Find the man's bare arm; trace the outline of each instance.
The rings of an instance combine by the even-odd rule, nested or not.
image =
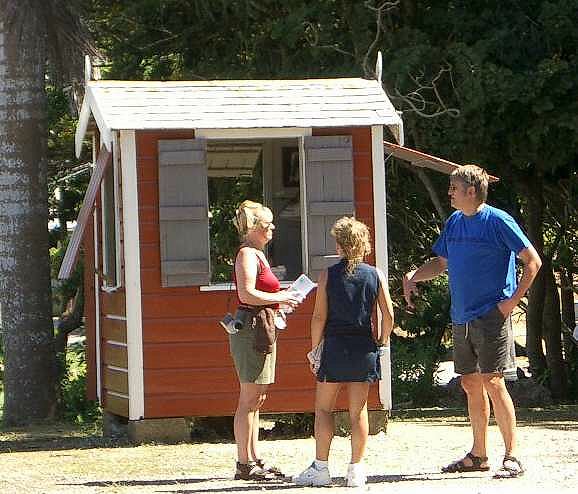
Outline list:
[[[523,265],[522,276],[518,284],[518,286],[511,298],[501,301],[498,305],[499,309],[505,317],[513,311],[527,291],[535,278],[542,264],[542,262],[537,252],[532,245],[522,250],[518,255]]]
[[[419,282],[434,279],[445,271],[447,267],[447,259],[443,257],[439,256],[429,260],[417,269],[409,272],[403,277],[403,285],[404,297],[408,306],[412,309],[414,306],[411,299],[411,295],[417,292],[417,288],[416,283]]]

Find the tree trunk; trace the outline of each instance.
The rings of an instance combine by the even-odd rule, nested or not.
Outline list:
[[[536,378],[543,377],[547,365],[542,346],[542,335],[544,304],[546,290],[545,283],[544,269],[540,269],[528,293],[528,306],[526,316],[526,345],[531,373]],[[525,190],[527,211],[527,225],[529,238],[541,258],[544,259],[543,231],[542,227],[543,215],[543,192],[540,178],[528,184],[528,188]]]
[[[560,270],[561,294],[562,321],[568,331],[572,333],[574,329],[576,317],[574,304],[573,279],[573,269],[571,260],[566,264],[568,265]],[[575,360],[578,354],[576,345],[572,340],[572,335],[565,331],[563,336],[564,346],[564,351],[567,361]]]
[[[440,197],[431,180],[423,168],[417,168],[413,167],[414,171],[425,187],[439,217],[440,221],[445,222],[448,217],[447,212],[440,199]],[[445,198],[447,199],[447,195]]]
[[[545,293],[543,319],[543,333],[546,346],[546,358],[549,374],[549,385],[553,398],[559,400],[564,399],[567,394],[567,380],[565,364],[562,349],[560,302],[559,294],[550,259],[545,259],[541,271],[543,271],[545,280]]]
[[[27,9],[17,0],[0,0],[0,304],[0,320],[3,336],[5,359],[4,388],[4,424],[10,426],[53,417],[56,397],[53,327],[52,323],[47,221],[48,217],[46,140],[44,79],[46,58],[46,32],[40,4],[29,4]]]
[[[432,203],[441,222],[445,222],[449,216],[444,206],[439,194],[426,171],[422,168],[417,167],[404,163],[403,166],[407,168],[419,178],[425,188]],[[419,146],[419,142],[415,135],[413,135],[413,140],[417,148]],[[446,201],[448,201],[448,195],[444,194]]]

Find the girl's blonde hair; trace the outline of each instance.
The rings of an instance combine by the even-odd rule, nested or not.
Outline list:
[[[371,251],[370,233],[368,227],[362,222],[357,220],[353,217],[342,217],[336,221],[331,230],[331,234],[335,239],[341,249],[343,256],[347,263],[346,270],[346,274],[352,274],[355,269]]]
[[[233,222],[241,238],[245,237],[249,231],[261,227],[263,223],[271,223],[273,219],[273,214],[269,208],[259,203],[245,199],[238,207],[235,212],[235,216]]]

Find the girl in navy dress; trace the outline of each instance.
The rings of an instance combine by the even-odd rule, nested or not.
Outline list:
[[[346,477],[347,485],[354,487],[365,485],[366,477],[361,463],[366,445],[369,430],[367,408],[369,384],[380,379],[381,373],[379,358],[380,346],[387,345],[393,326],[393,310],[386,279],[380,270],[363,262],[364,257],[371,251],[369,230],[365,224],[350,217],[343,217],[336,222],[331,231],[336,241],[337,251],[341,261],[323,272],[319,277],[314,311],[311,322],[311,342],[313,350],[323,341],[321,360],[317,375],[315,418],[316,460],[293,481],[301,485],[328,485],[331,481],[328,465],[329,451],[334,432],[333,410],[338,393],[342,386],[347,387],[351,428],[351,458]],[[377,302],[383,316],[381,327],[374,338],[371,316]]]

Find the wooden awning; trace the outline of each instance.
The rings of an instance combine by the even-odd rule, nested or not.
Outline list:
[[[94,171],[91,176],[85,196],[77,219],[77,223],[72,235],[59,271],[58,279],[68,279],[75,267],[83,235],[91,214],[97,193],[107,168],[111,161],[112,153],[103,145],[100,150]]]
[[[461,166],[461,165],[415,150],[385,141],[384,142],[384,150],[395,157],[411,163],[413,166],[431,169],[448,175]],[[495,182],[499,181],[499,178],[491,175],[489,175],[489,182]]]

